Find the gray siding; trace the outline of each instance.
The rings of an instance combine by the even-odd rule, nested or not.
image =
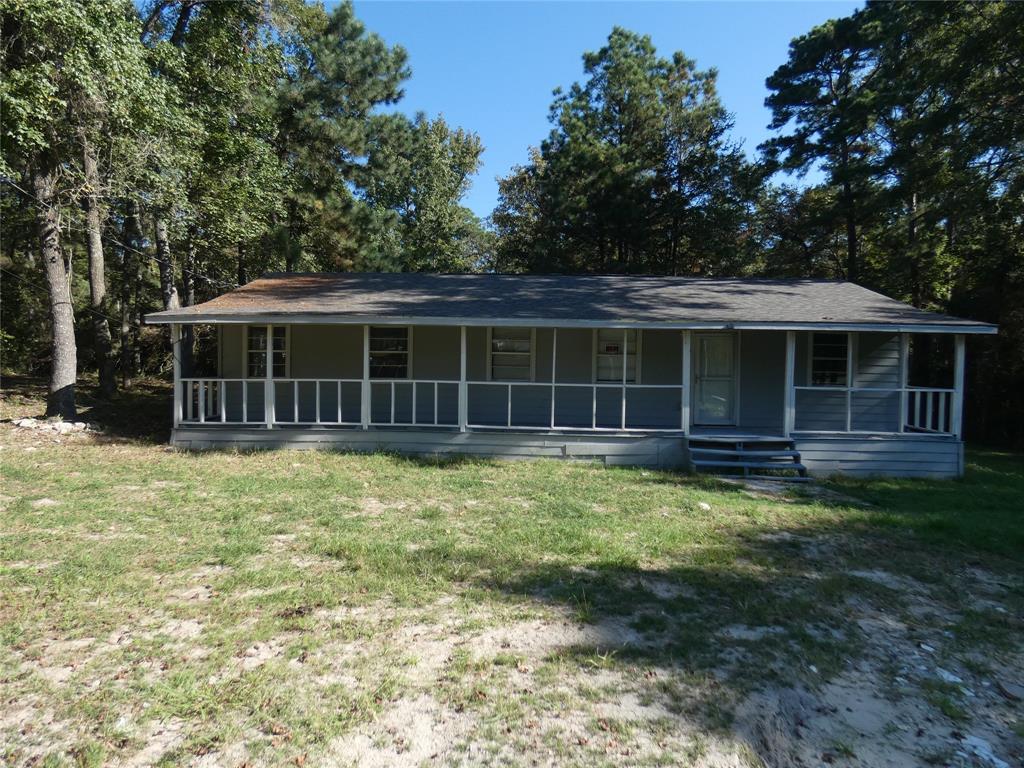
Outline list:
[[[362,377],[363,335],[362,326],[326,325],[296,325],[291,328],[290,350],[291,358],[290,370],[292,378],[341,378],[358,379]]]
[[[682,438],[585,435],[535,435],[487,432],[455,432],[439,430],[387,429],[356,430],[346,429],[278,429],[272,430],[245,428],[223,429],[188,427],[174,430],[171,439],[172,445],[189,450],[225,449],[322,449],[364,452],[386,451],[412,455],[440,457],[467,456],[509,459],[529,459],[542,457],[601,461],[605,464],[670,468],[682,467],[687,462]]]
[[[739,394],[736,427],[764,433],[782,430],[785,345],[785,332],[743,331],[740,335],[738,366]],[[590,388],[558,385],[591,383],[593,372],[593,331],[589,329],[559,329],[555,410],[555,427],[589,428],[591,424],[608,429],[620,428],[622,415],[621,389],[599,388],[595,410]],[[291,376],[295,378],[362,378],[362,325],[294,325],[291,329]],[[534,354],[535,386],[513,386],[512,424],[536,427],[551,425],[551,369],[553,329],[536,329]],[[418,326],[413,331],[412,376],[417,379],[458,380],[460,367],[460,333],[458,327]],[[896,334],[864,333],[855,335],[856,386],[868,388],[895,387],[899,382],[899,340]],[[678,384],[682,369],[682,340],[680,331],[644,330],[641,334],[640,384]],[[679,429],[682,406],[679,390],[629,389],[626,406],[627,425],[634,428]],[[796,392],[796,430],[801,431],[842,431],[846,429],[845,393],[832,391]],[[900,398],[895,392],[854,392],[850,427],[860,432],[897,430]],[[504,427],[508,420],[507,388],[496,383],[470,385],[469,423]],[[219,367],[223,377],[243,377],[243,326],[223,326],[220,331]],[[470,381],[485,382],[488,377],[489,356],[486,327],[467,328],[467,374]],[[438,422],[451,424],[457,420],[456,387],[443,384],[438,393]],[[394,388],[395,420],[411,421],[413,407],[412,384],[398,382]],[[391,384],[373,384],[372,418],[379,421],[391,418]],[[810,332],[797,333],[796,383],[808,382]],[[416,390],[416,421],[434,421],[433,385],[419,385]],[[343,390],[343,418],[347,421],[359,420],[359,392]],[[300,421],[315,421],[315,398],[300,390]],[[294,420],[293,391],[278,390],[283,420]],[[321,400],[322,415],[337,414],[337,393],[324,390]],[[248,400],[254,415],[261,392],[253,392]],[[233,411],[240,411],[239,396],[232,390]]]
[[[765,331],[743,331],[740,336],[740,348],[739,426],[751,429],[781,431],[783,427],[785,378],[785,333]]]
[[[796,448],[801,453],[801,461],[812,475],[826,475],[838,473],[860,476],[953,477],[963,475],[963,443],[952,438],[907,436],[822,436],[795,438]]]

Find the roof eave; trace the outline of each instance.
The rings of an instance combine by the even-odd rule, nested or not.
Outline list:
[[[573,328],[641,328],[675,330],[804,330],[871,331],[989,335],[998,333],[998,327],[992,324],[967,322],[911,322],[903,321],[835,322],[829,321],[807,322],[747,321],[635,321],[612,319],[583,319],[468,317],[366,316],[313,313],[266,312],[258,313],[203,313],[172,310],[145,315],[146,324],[206,324],[223,325],[279,323],[301,325],[315,324],[472,326],[519,326]]]

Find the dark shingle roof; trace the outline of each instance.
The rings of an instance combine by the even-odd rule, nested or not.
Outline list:
[[[720,279],[653,276],[472,275],[447,275],[416,273],[271,273],[201,305],[148,315],[148,322],[250,322],[282,320],[349,322],[391,322],[484,324],[520,322],[524,324],[630,324],[677,327],[862,325],[927,326],[964,332],[993,332],[992,326],[920,310],[848,282],[815,280]]]

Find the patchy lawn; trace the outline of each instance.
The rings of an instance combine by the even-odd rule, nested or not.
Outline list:
[[[457,461],[439,464],[392,457],[290,452],[185,454],[157,443],[167,391],[157,386],[86,416],[108,425],[108,435],[58,436],[0,425],[0,763],[13,765],[505,765],[1019,765],[1024,757],[1024,502],[1024,459],[1017,455],[974,452],[963,482],[849,481],[780,493],[762,492],[703,478],[577,463]],[[39,388],[24,379],[0,403],[0,417],[39,415]]]

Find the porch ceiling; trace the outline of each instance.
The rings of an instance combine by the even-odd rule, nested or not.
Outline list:
[[[914,332],[995,334],[993,325],[923,311],[848,282],[813,280],[714,279],[652,276],[456,275],[389,273],[273,273],[200,305],[146,315],[148,323],[337,323],[618,327],[879,330]]]

